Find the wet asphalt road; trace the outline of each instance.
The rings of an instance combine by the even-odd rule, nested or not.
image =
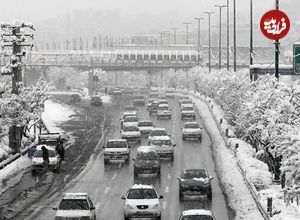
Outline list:
[[[214,164],[211,148],[211,142],[207,133],[203,130],[202,142],[194,141],[183,141],[181,137],[181,129],[184,123],[180,118],[180,112],[177,98],[174,99],[169,99],[169,103],[172,109],[172,119],[158,121],[155,116],[150,117],[156,126],[167,128],[168,133],[172,135],[172,139],[176,144],[174,162],[168,161],[163,161],[160,178],[154,177],[141,177],[134,179],[133,174],[133,160],[129,164],[121,163],[113,163],[104,165],[102,151],[96,152],[88,167],[82,175],[64,188],[64,184],[57,192],[52,194],[41,200],[31,208],[34,212],[30,215],[23,215],[22,217],[29,220],[34,219],[41,220],[54,219],[55,211],[51,208],[57,206],[61,198],[61,194],[65,192],[89,192],[96,208],[97,219],[106,220],[119,220],[123,219],[123,207],[124,201],[119,198],[125,194],[128,188],[135,183],[153,184],[160,194],[164,196],[162,203],[162,219],[171,220],[178,219],[181,211],[188,209],[203,208],[212,210],[217,220],[224,220],[231,219],[227,216],[232,213],[227,207],[220,183],[216,174]],[[178,189],[178,182],[177,178],[182,170],[187,168],[202,168],[207,169],[210,175],[214,177],[212,181],[213,196],[211,203],[205,198],[186,198],[183,202],[179,202]],[[107,138],[120,138],[119,122],[119,118],[122,113],[119,104],[121,107],[128,103],[129,99],[121,96],[113,99],[112,108],[114,112],[110,122],[110,131],[106,133],[104,139],[98,143],[97,148],[100,150]],[[149,115],[145,107],[140,107],[138,113],[139,119],[150,119]],[[137,145],[131,148],[131,158],[135,157]],[[144,138],[141,143],[145,146],[148,140]],[[196,119],[201,123],[198,114]]]

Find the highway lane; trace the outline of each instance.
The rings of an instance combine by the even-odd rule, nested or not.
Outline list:
[[[183,141],[181,137],[181,129],[184,123],[180,118],[178,99],[168,99],[172,109],[172,120],[157,120],[155,115],[151,117],[156,127],[165,127],[172,136],[172,140],[176,143],[174,162],[170,161],[162,161],[161,178],[151,177],[139,177],[134,180],[133,173],[133,160],[129,164],[121,163],[112,163],[104,166],[102,153],[99,154],[87,173],[71,188],[66,191],[71,192],[89,192],[96,208],[97,214],[97,219],[114,220],[119,220],[123,219],[123,207],[124,201],[119,198],[125,194],[128,188],[135,183],[153,184],[160,194],[164,196],[162,203],[162,219],[170,220],[177,219],[182,211],[187,209],[200,208],[211,209],[215,216],[219,220],[225,220],[229,219],[225,199],[222,193],[221,186],[215,171],[213,158],[211,150],[211,142],[208,135],[204,129],[202,142],[194,141]],[[182,170],[186,168],[205,168],[215,178],[212,182],[213,195],[211,203],[205,198],[186,198],[183,202],[179,202],[178,189],[178,182],[177,178]],[[31,216],[27,219],[53,219],[55,212],[51,208],[58,205],[61,197],[57,196],[48,203],[43,204],[42,211],[35,217]],[[105,139],[120,137],[119,124],[117,117],[112,123],[112,131]],[[138,113],[140,119],[149,119],[150,117],[145,107],[140,107]],[[128,103],[128,99],[117,97],[114,103],[122,105]],[[133,146],[131,150],[131,158],[135,157],[137,146]],[[146,145],[147,140],[143,138],[142,144]],[[196,119],[201,123],[198,114]],[[62,188],[61,193],[65,190]]]

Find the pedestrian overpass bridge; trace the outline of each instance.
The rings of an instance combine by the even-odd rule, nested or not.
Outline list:
[[[39,51],[29,52],[24,59],[24,61],[27,67],[32,67],[36,66],[43,67],[48,67],[52,66],[61,67],[69,67],[86,68],[90,69],[95,68],[100,68],[106,71],[116,71],[129,70],[142,69],[146,70],[151,69],[188,69],[198,65],[198,52],[195,50],[181,50],[153,49],[143,50],[123,49],[125,50],[115,49],[117,50],[97,51],[61,51],[57,50],[47,51]],[[205,55],[200,51],[199,62],[201,66],[208,66],[206,55]],[[237,68],[243,68],[248,67],[248,64],[242,61],[237,61]],[[213,68],[218,68],[218,59],[212,59],[211,66]],[[3,66],[6,64],[8,58],[0,58],[0,65]],[[223,62],[221,66],[225,67],[227,63]]]

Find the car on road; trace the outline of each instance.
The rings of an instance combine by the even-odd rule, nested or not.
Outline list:
[[[96,220],[96,209],[93,203],[88,194],[89,193],[65,193],[63,196],[62,200],[60,202],[58,207],[52,209],[56,210],[55,220],[75,219],[88,220]]]
[[[159,104],[157,112],[157,118],[158,120],[163,119],[168,119],[170,120],[172,116],[171,117],[171,112],[168,104]]]
[[[163,196],[159,195],[155,189],[152,185],[148,185],[136,184],[129,188],[126,194],[126,195],[121,197],[124,201],[125,199],[124,209],[124,220],[128,220],[131,218],[154,218],[158,220],[162,219],[161,218],[161,208],[160,199],[163,199]]]
[[[149,93],[149,98],[157,98],[159,96],[159,92],[156,90],[151,90]]]
[[[156,174],[159,176],[160,176],[161,168],[159,157],[155,149],[150,147],[151,146],[140,146],[139,148],[138,146],[136,157],[134,160],[134,176],[136,177],[140,174]]]
[[[181,106],[181,119],[184,120],[195,120],[196,118],[196,112],[195,112],[193,104],[184,104],[182,105]]]
[[[181,201],[183,199],[185,195],[192,196],[207,195],[207,198],[210,199],[212,198],[212,191],[211,180],[214,178],[210,176],[206,170],[202,169],[185,169],[181,174],[179,178],[178,176],[179,184],[179,197]]]
[[[132,95],[134,92],[132,88],[125,88],[123,92],[123,93],[128,95]]]
[[[211,211],[202,209],[193,209],[189,210],[183,211],[179,219],[180,220],[216,220]]]
[[[148,112],[149,111],[152,103],[155,101],[158,101],[155,99],[148,99],[148,101],[146,105],[147,107]]]
[[[136,125],[123,125],[123,129],[121,131],[121,135],[122,139],[126,139],[128,141],[135,141],[139,143],[141,143],[141,133],[139,129]]]
[[[138,106],[144,106],[146,102],[146,100],[144,96],[140,95],[137,95],[133,97],[133,105]]]
[[[148,94],[150,90],[148,89],[150,88],[144,87],[140,89],[141,94]]]
[[[199,124],[200,123],[193,121],[195,122],[186,122],[183,127],[182,130],[182,139],[194,139],[201,140],[202,136],[202,129]]]
[[[124,160],[127,162],[129,162],[130,156],[130,150],[126,140],[122,139],[109,139],[104,147],[104,163],[106,164],[111,160]]]
[[[185,100],[180,100],[179,102],[180,108],[184,105],[189,104],[193,104],[193,101],[189,99],[183,99]]]
[[[165,92],[165,96],[168,98],[174,98],[175,96],[175,90],[173,89],[167,89]]]
[[[158,103],[159,105],[162,104],[168,104],[168,100],[165,98],[163,99],[158,99]]]
[[[158,101],[154,101],[150,104],[152,105],[149,107],[149,113],[150,117],[152,114],[156,114],[158,109],[159,103],[158,105]]]
[[[123,122],[123,126],[126,125],[131,125],[138,126],[138,124],[139,120],[137,116],[128,116],[124,118]]]
[[[128,105],[124,107],[124,112],[132,112],[136,114],[137,114],[137,110],[135,106],[131,105]]]
[[[35,173],[36,171],[45,169],[45,165],[44,164],[42,147],[44,146],[48,151],[49,157],[49,163],[47,166],[47,168],[53,171],[58,171],[60,167],[61,161],[61,159],[55,148],[52,147],[47,145],[38,145],[36,148],[34,155],[33,154],[31,165],[32,163],[31,169],[32,173]]]
[[[99,96],[92,96],[91,100],[90,101],[91,105],[98,106],[102,105],[102,98]]]
[[[138,128],[140,129],[142,136],[148,136],[153,128],[154,128],[153,122],[149,120],[142,120],[138,122]]]
[[[133,111],[129,111],[131,112],[124,112],[122,116],[120,118],[120,125],[122,129],[123,123],[126,117],[135,116],[137,115],[137,113]]]
[[[168,135],[166,129],[164,128],[153,128],[150,133],[148,137],[148,141],[149,145],[150,143],[154,138],[158,136],[161,137],[168,137],[171,135]]]
[[[122,89],[118,88],[114,88],[113,91],[113,95],[122,95],[122,91],[123,93]]]
[[[81,102],[81,98],[79,94],[73,94],[69,96],[71,97],[69,99],[70,103],[77,103]]]
[[[165,136],[155,136],[150,143],[150,146],[155,149],[158,154],[160,159],[163,158],[170,158],[172,161],[174,158],[174,148],[176,145],[177,144],[173,144],[170,138],[171,137]]]

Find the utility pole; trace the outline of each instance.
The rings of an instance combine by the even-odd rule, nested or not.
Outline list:
[[[275,40],[275,44],[274,42],[275,46],[275,76],[279,81],[279,44],[280,44],[279,40]],[[279,10],[279,0],[276,0],[275,3],[275,9],[278,10]]]
[[[227,69],[229,72],[230,64],[229,53],[230,47],[229,36],[230,38],[229,33],[230,30],[229,25],[229,12],[230,14],[229,5],[229,0],[227,0]]]
[[[22,51],[23,48],[28,47],[33,48],[33,44],[34,34],[25,32],[27,27],[31,30],[35,30],[32,24],[28,24],[23,22],[15,21],[11,23],[2,23],[1,26],[2,33],[1,36],[1,41],[2,55],[10,57],[9,63],[7,63],[5,67],[1,68],[1,75],[12,75],[12,93],[17,95],[20,93],[19,88],[22,83],[23,79],[22,74],[23,67],[22,58],[27,54],[25,49]],[[20,151],[21,144],[22,130],[20,126],[16,125],[12,125],[9,129],[9,147],[16,153]],[[28,39],[32,40],[31,42],[27,43]],[[4,49],[7,53],[4,53]]]
[[[250,65],[254,64],[253,63],[253,2],[254,1],[250,0]]]
[[[210,30],[211,26],[210,28],[211,24],[210,26],[211,21],[210,23],[211,14],[214,14],[214,12],[203,12],[208,15],[208,62],[209,60],[208,65],[209,72],[211,72],[211,38],[210,34],[211,36]]]
[[[173,32],[173,44],[176,45],[176,30],[179,28],[174,28],[176,27],[172,28]]]
[[[196,17],[193,19],[197,20],[198,24],[198,56],[197,63],[198,61],[198,66],[200,66],[200,21],[205,19],[203,18]]]
[[[226,5],[216,5],[214,6],[219,8],[219,69],[221,69],[221,64],[222,48],[222,41],[221,43],[222,37],[222,28],[221,30],[222,25],[221,20],[222,22],[222,8],[226,7]]]
[[[188,22],[184,22],[183,24],[187,25],[186,26],[186,45],[190,44],[189,43],[189,39],[188,30],[188,25],[192,23]]]
[[[160,39],[160,45],[163,46],[163,32],[160,32],[160,37],[161,41]]]
[[[234,72],[236,72],[237,67],[235,66],[237,66],[236,62],[237,56],[236,39],[236,0],[233,0],[234,8]]]

